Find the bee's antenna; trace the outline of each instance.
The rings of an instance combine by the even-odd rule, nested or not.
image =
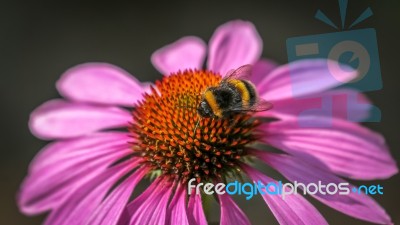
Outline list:
[[[200,117],[197,121],[194,131],[194,134],[196,134],[196,131],[200,121]]]

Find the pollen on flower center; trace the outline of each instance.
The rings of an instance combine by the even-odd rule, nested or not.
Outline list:
[[[162,81],[156,82],[156,89],[152,88],[152,92],[145,95],[144,100],[140,102],[133,112],[134,119],[130,130],[137,141],[133,150],[144,158],[144,162],[156,170],[160,170],[164,173],[185,181],[192,178],[196,178],[198,182],[222,177],[235,172],[238,168],[237,163],[246,154],[245,145],[255,140],[253,129],[260,123],[247,114],[235,114],[223,119],[211,118],[203,118],[198,115],[197,108],[203,93],[209,86],[217,86],[221,80],[221,76],[209,71],[187,70],[164,77]]]

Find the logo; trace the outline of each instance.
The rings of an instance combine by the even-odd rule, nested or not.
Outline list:
[[[373,15],[371,8],[365,9],[347,28],[345,25],[348,1],[346,0],[339,0],[339,5],[341,22],[340,26],[335,24],[320,10],[316,11],[315,18],[337,30],[335,32],[297,37],[288,38],[286,43],[288,58],[289,62],[305,59],[322,58],[327,59],[327,66],[330,73],[320,76],[330,76],[322,79],[330,79],[335,81],[344,87],[356,89],[362,92],[376,91],[382,89],[382,80],[381,75],[376,32],[374,28],[370,28],[351,30],[354,27]],[[369,108],[371,115],[367,118],[360,119],[358,110],[347,110],[347,115],[344,116],[347,120],[357,122],[379,122],[381,118],[381,111],[376,107],[367,103],[360,102],[358,94],[348,94],[344,98],[343,95],[339,101],[334,99],[336,96],[321,98],[321,102],[317,108],[305,108],[298,116],[321,115],[332,117],[335,107],[344,107],[356,109],[362,109]],[[343,75],[353,72],[347,68],[351,68],[358,71],[358,77],[347,84],[343,79]],[[292,86],[292,90],[294,98],[299,98],[300,93],[304,90],[303,84],[298,84],[295,82]],[[347,67],[340,66],[345,64]],[[326,126],[331,124],[323,124]]]
[[[250,200],[256,195],[276,195],[284,199],[288,196],[300,194],[305,195],[344,195],[355,194],[362,195],[360,194],[373,195],[383,195],[383,187],[380,185],[369,185],[371,186],[362,185],[358,187],[352,186],[348,182],[336,183],[324,183],[321,181],[306,184],[295,181],[292,183],[283,183],[280,181],[264,183],[261,181],[250,183],[249,182],[241,183],[237,181],[226,183],[215,183],[217,184],[209,183],[203,184],[205,183],[192,184],[196,181],[193,177],[188,183],[188,194],[199,194],[203,193],[206,195],[211,195],[215,194],[220,195],[226,194],[233,195],[245,195],[246,200]]]

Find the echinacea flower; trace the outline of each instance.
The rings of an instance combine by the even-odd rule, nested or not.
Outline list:
[[[276,181],[260,172],[244,159],[250,157],[257,158],[278,171],[290,181],[336,183],[344,182],[345,178],[367,180],[387,178],[398,172],[397,167],[382,137],[357,123],[348,121],[346,112],[356,112],[355,119],[361,120],[368,115],[367,99],[356,91],[348,89],[329,90],[343,83],[333,79],[326,79],[330,73],[327,60],[304,60],[281,66],[259,58],[262,51],[262,42],[252,23],[241,21],[233,21],[220,26],[211,38],[208,49],[207,69],[201,69],[206,55],[206,46],[201,39],[194,37],[185,37],[155,52],[152,57],[153,64],[165,77],[153,85],[141,83],[125,71],[113,65],[102,63],[90,63],[77,66],[65,72],[57,83],[57,90],[65,99],[50,100],[34,110],[30,117],[29,126],[33,134],[40,138],[53,141],[35,157],[19,192],[18,201],[21,212],[30,215],[50,212],[44,224],[58,225],[69,224],[142,224],[147,225],[178,224],[207,224],[202,204],[202,196],[188,193],[187,181],[195,177],[198,182],[219,182],[230,176],[235,176],[243,173],[253,180],[267,183]],[[255,114],[251,113],[239,113],[223,119],[200,118],[196,110],[203,91],[208,87],[218,85],[227,71],[246,64],[254,64],[252,81],[256,86],[259,96],[273,104],[273,109]],[[347,195],[312,195],[317,200],[345,214],[363,220],[380,224],[390,224],[391,220],[382,207],[368,195],[351,193]],[[264,200],[280,224],[323,224],[327,223],[315,207],[301,195],[288,195],[286,199],[273,195],[262,195]],[[249,219],[228,194],[218,196],[221,213],[220,223],[224,225],[250,224]],[[356,96],[359,104],[348,104],[340,100],[329,115],[322,113],[299,116],[304,109],[319,108],[323,98],[338,97]],[[131,200],[132,193],[139,181],[147,178],[150,173],[156,177],[149,187],[137,197]],[[267,145],[280,149],[283,153],[274,153],[256,148]],[[349,81],[357,77],[356,72],[343,73],[341,81]],[[293,86],[303,87],[293,97]],[[316,123],[330,126],[303,126]],[[276,118],[272,122],[262,118]]]

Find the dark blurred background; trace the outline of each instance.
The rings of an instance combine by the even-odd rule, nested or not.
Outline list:
[[[238,18],[251,21],[255,24],[264,42],[263,56],[281,63],[287,62],[285,43],[287,38],[306,35],[335,32],[334,29],[313,18],[317,9],[324,11],[336,24],[340,23],[339,8],[336,0],[278,1],[172,1],[140,3],[132,1],[78,1],[74,0],[66,1],[21,0],[7,1],[2,0],[0,4],[0,118],[1,122],[0,137],[1,154],[0,161],[0,225],[40,224],[44,216],[27,217],[19,213],[15,203],[15,198],[19,185],[26,173],[28,164],[32,158],[46,143],[33,137],[29,132],[27,125],[29,114],[36,106],[49,99],[58,97],[54,84],[60,74],[70,67],[83,62],[102,61],[115,64],[127,70],[143,81],[153,81],[162,77],[152,66],[149,60],[152,51],[185,35],[197,35],[207,42],[216,27],[227,21]],[[400,80],[398,59],[400,35],[400,6],[398,1],[349,0],[347,26],[369,5],[372,9],[375,15],[353,28],[376,27],[384,89],[367,94],[382,111],[382,121],[378,123],[367,123],[368,126],[380,132],[386,137],[394,157],[400,162],[399,117],[400,113],[398,88]],[[380,184],[384,186],[384,195],[376,198],[386,209],[395,223],[400,223],[399,196],[400,179],[398,174],[387,181],[364,182],[368,184]],[[261,199],[248,202],[239,198],[240,204],[254,224],[273,224],[277,223]],[[339,213],[312,200],[331,224],[367,224]],[[216,211],[211,216],[217,221]]]

